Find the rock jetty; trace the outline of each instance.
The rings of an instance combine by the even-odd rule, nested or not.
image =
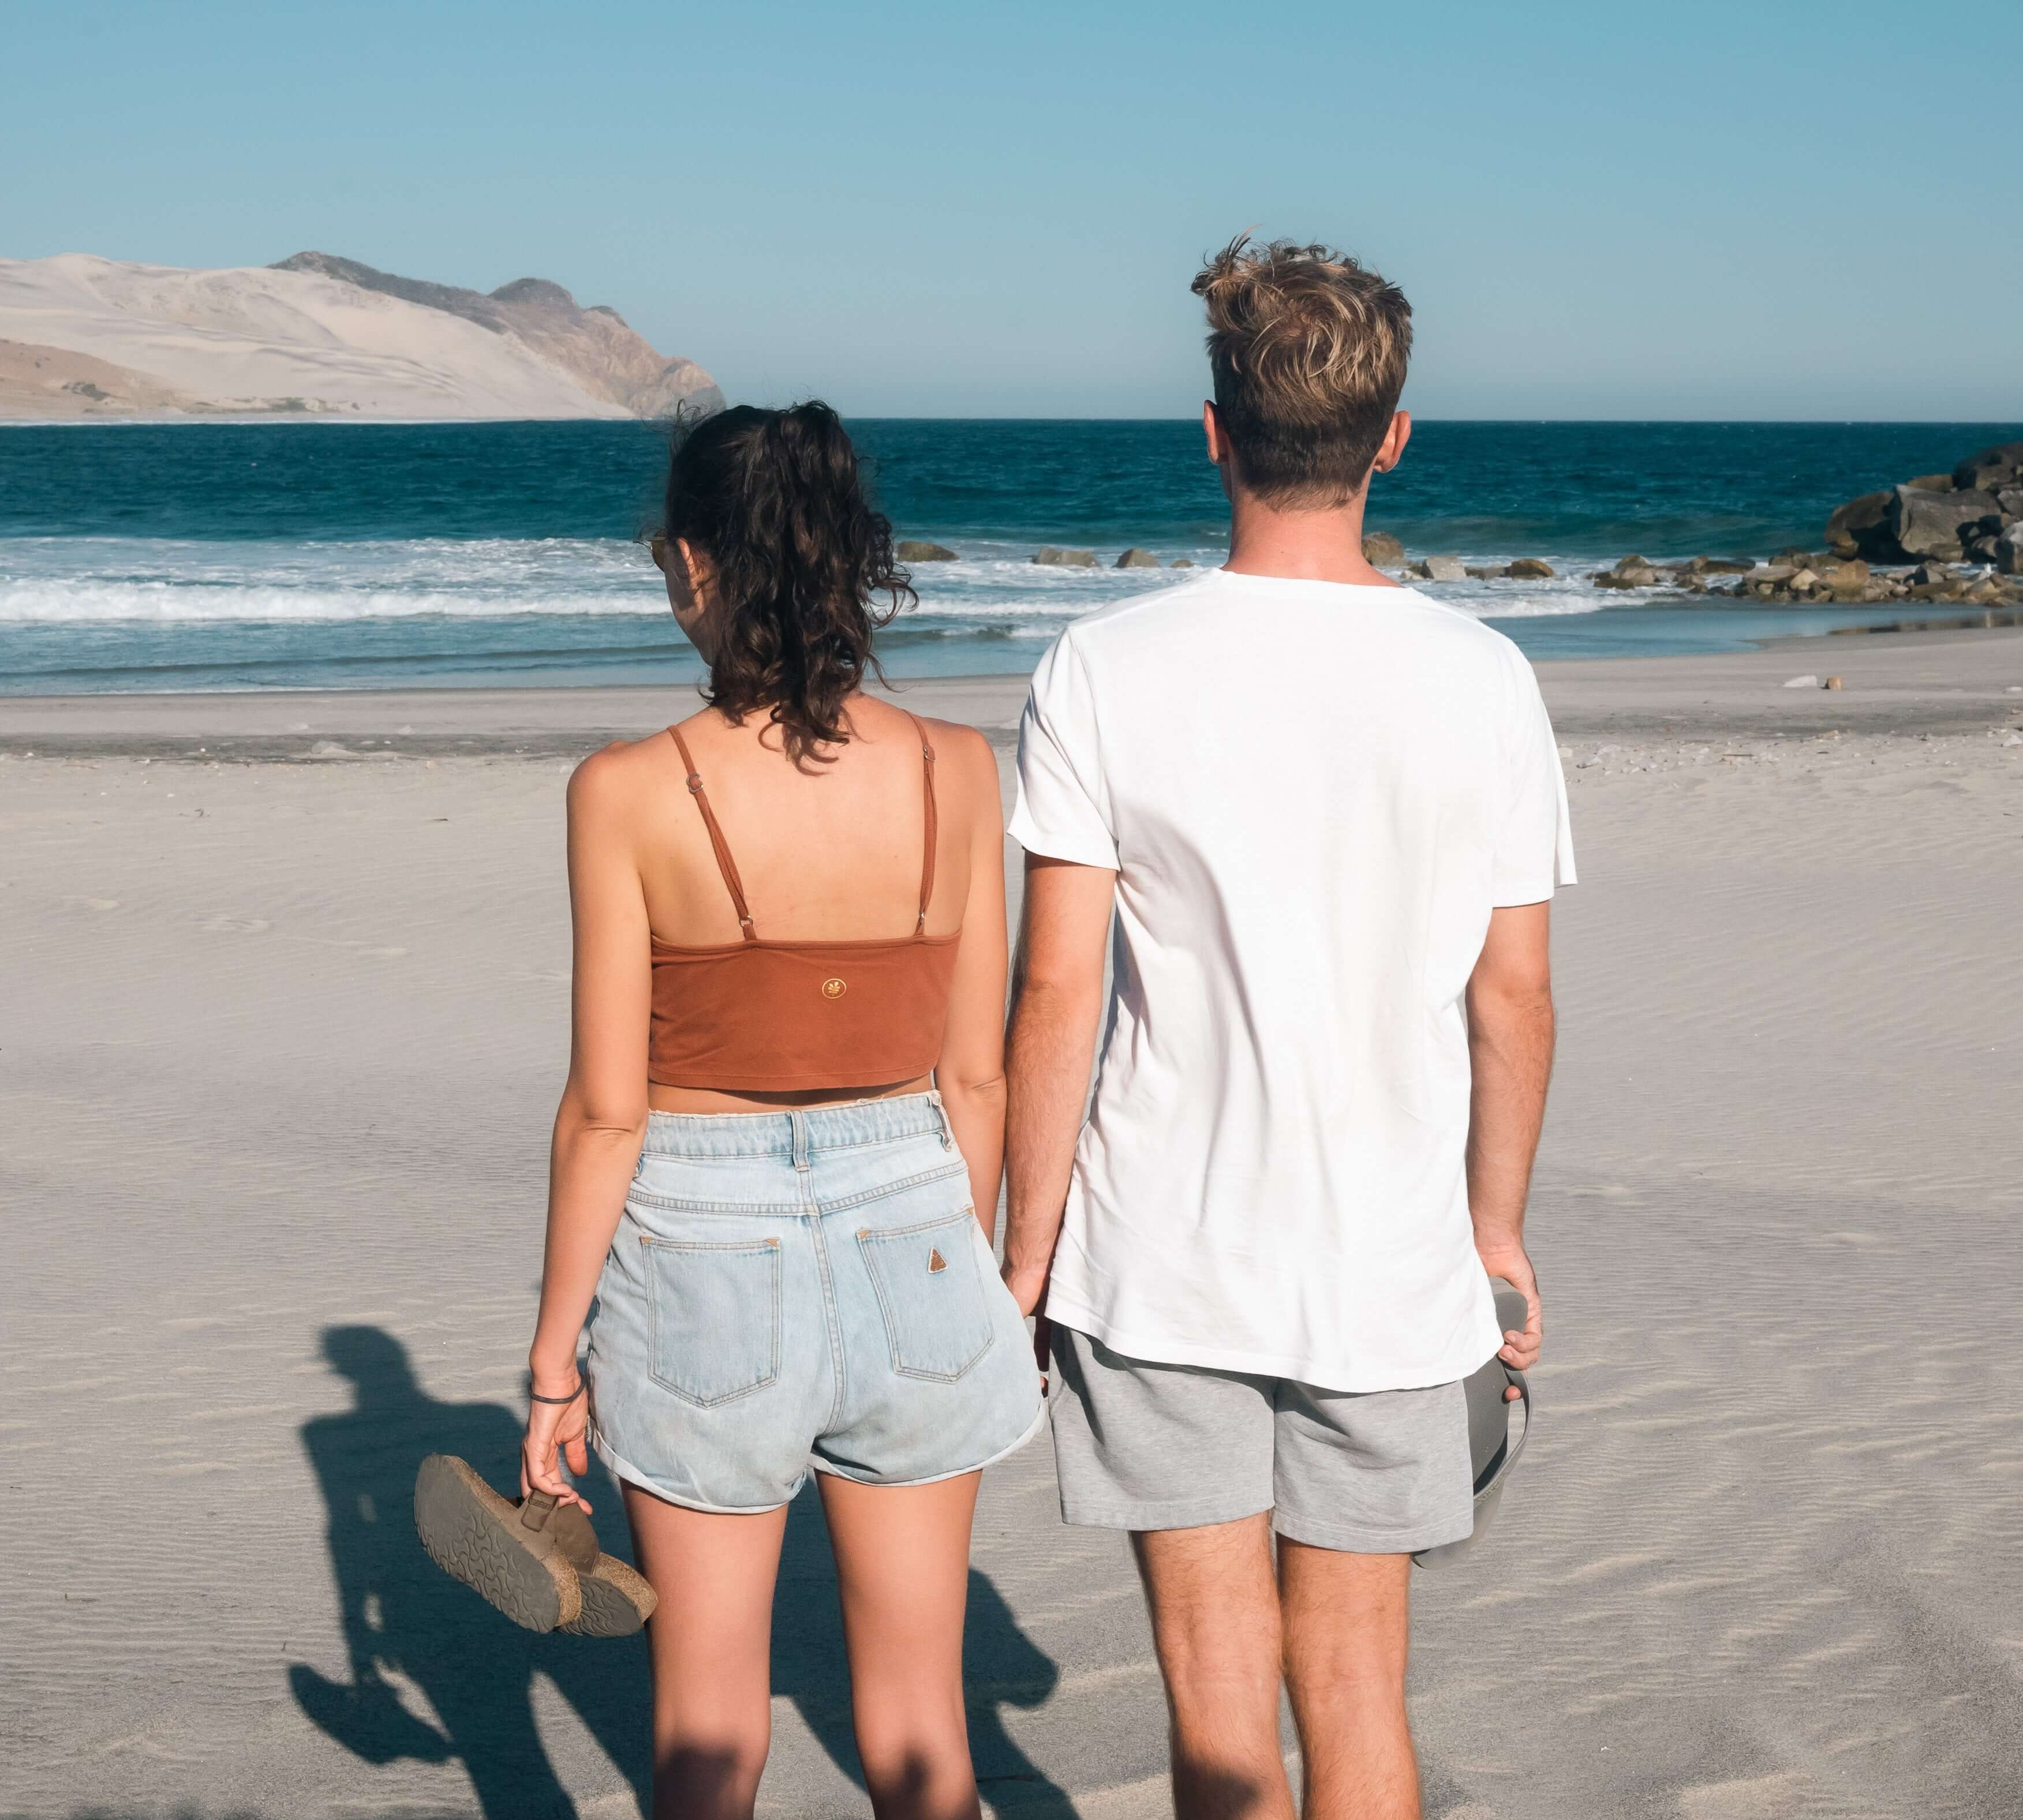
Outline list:
[[[1048,546],[1043,547],[1030,559],[1034,564],[1051,566],[1096,567],[1098,562],[1093,550],[1063,548]]]
[[[2023,517],[2023,441],[1988,447],[1959,462],[1949,474],[1926,474],[1847,502],[1831,514],[1825,530],[1827,550],[1837,557],[1886,565],[1914,564],[1926,559],[1999,565],[2002,535]]]

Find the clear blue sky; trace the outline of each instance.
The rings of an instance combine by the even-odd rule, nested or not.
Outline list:
[[[1427,416],[2017,419],[2023,415],[2023,118],[2014,1],[1963,0],[1935,10],[1869,4],[1349,4],[914,5],[384,3],[28,5],[1,7],[0,256],[75,250],[185,265],[258,265],[313,247],[408,274],[487,288],[532,273],[616,307],[662,349],[701,360],[736,400],[822,395],[854,415],[1183,415],[1204,390],[1198,307],[1186,287],[1202,252],[1245,226],[1345,245],[1405,287],[1420,337],[1407,404]]]

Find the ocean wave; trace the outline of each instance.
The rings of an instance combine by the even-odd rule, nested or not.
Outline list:
[[[626,540],[574,539],[225,542],[108,538],[31,538],[0,540],[0,623],[64,626],[334,623],[434,618],[463,620],[659,616],[668,610],[660,579],[639,545]],[[913,575],[920,602],[903,623],[1001,629],[1004,636],[1044,638],[1079,615],[1134,594],[1183,584],[1224,558],[1219,546],[1187,551],[1194,568],[1069,568],[1033,564],[1029,550],[1006,543],[966,550],[960,563],[917,565]],[[1477,579],[1416,586],[1481,618],[1525,618],[1579,613],[1630,604],[1636,596],[1597,594],[1583,571],[1545,582]]]

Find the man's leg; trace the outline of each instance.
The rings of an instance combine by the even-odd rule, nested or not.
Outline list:
[[[1132,1540],[1147,1596],[1171,1717],[1171,1754],[1176,1820],[1293,1820],[1295,1811],[1279,1748],[1279,1717],[1282,1655],[1279,1589],[1274,1575],[1270,1516],[1265,1513],[1204,1527],[1135,1533]]]
[[[1421,1811],[1416,1763],[1407,1718],[1404,1687],[1408,1646],[1408,1555],[1352,1553],[1314,1547],[1282,1537],[1278,1549],[1285,1676],[1302,1749],[1305,1820],[1418,1820]]]
[[[1278,1389],[1274,1474],[1285,1670],[1305,1765],[1304,1809],[1308,1820],[1417,1820],[1421,1811],[1417,1773],[1404,1705],[1410,1551],[1461,1538],[1472,1529],[1472,1471],[1465,1395],[1460,1383],[1355,1395],[1282,1380]]]
[[[1271,1548],[1275,1379],[1131,1359],[1067,1327],[1055,1328],[1055,1357],[1061,1381],[1050,1402],[1063,1516],[1068,1522],[1130,1531],[1147,1596],[1171,1712],[1172,1769],[1177,1820],[1290,1820],[1294,1811],[1278,1744],[1282,1635]]]

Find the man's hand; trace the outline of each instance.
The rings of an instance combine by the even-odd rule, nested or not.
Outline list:
[[[1008,1263],[1001,1273],[1006,1286],[1012,1296],[1021,1314],[1033,1319],[1033,1340],[1036,1364],[1041,1375],[1043,1395],[1048,1388],[1046,1376],[1051,1368],[1051,1324],[1044,1311],[1048,1280],[1045,1271],[1016,1270]]]
[[[1536,1364],[1542,1349],[1542,1304],[1535,1271],[1522,1245],[1491,1251],[1478,1246],[1478,1255],[1487,1272],[1493,1277],[1502,1277],[1524,1294],[1527,1306],[1524,1328],[1504,1330],[1504,1343],[1496,1356],[1505,1363],[1519,1370],[1528,1370]],[[1505,1401],[1515,1401],[1522,1394],[1514,1385],[1506,1388]]]

